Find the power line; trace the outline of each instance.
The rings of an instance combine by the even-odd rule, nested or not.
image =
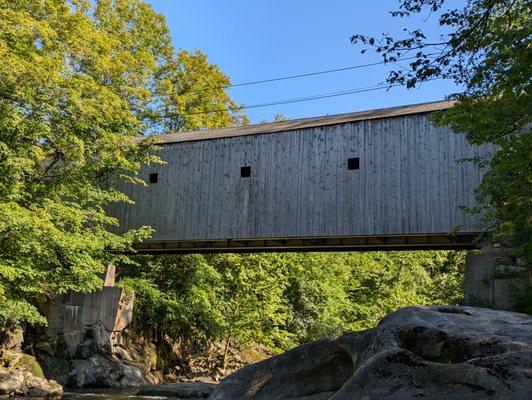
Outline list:
[[[150,118],[168,118],[181,116],[216,113],[231,111],[239,111],[247,109],[264,107],[301,102],[348,95],[379,90],[381,90],[398,86],[403,86],[400,84],[394,84],[392,85],[376,85],[368,87],[352,89],[344,91],[327,93],[311,96],[275,101],[271,102],[254,104],[246,106],[222,108],[214,110],[199,111],[186,113],[175,113],[158,116],[153,116]]]
[[[397,84],[382,84],[336,92],[327,93],[311,96],[261,103],[236,107],[230,107],[217,109],[184,113],[174,113],[147,117],[153,119],[177,117],[181,116],[216,113],[231,111],[239,111],[247,109],[258,108],[286,104],[309,101],[327,98],[342,96],[373,91],[393,88],[399,86],[405,86],[399,83]],[[426,82],[442,79],[443,78],[432,78],[425,81]]]
[[[319,71],[288,76],[284,76],[275,78],[260,80],[245,82],[226,86],[225,88],[231,88],[251,85],[267,83],[285,80],[294,79],[325,74],[357,69],[385,64],[384,60],[379,62],[369,63],[333,69]],[[397,61],[407,60],[417,58],[415,57],[408,57]]]
[[[339,68],[318,71],[293,75],[284,76],[266,79],[244,82],[230,85],[209,87],[186,91],[177,95],[180,96],[190,93],[194,93],[215,90],[219,90],[267,83],[301,78],[345,71],[352,70],[397,62],[415,59],[418,57],[412,56],[410,57],[401,58],[394,61],[382,61]],[[429,57],[434,54],[428,54]]]

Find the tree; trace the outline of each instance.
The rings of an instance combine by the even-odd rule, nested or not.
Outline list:
[[[218,292],[220,308],[226,325],[223,336],[224,348],[222,363],[222,372],[226,370],[228,358],[228,350],[232,344],[243,347],[251,343],[257,343],[265,345],[271,350],[279,349],[279,344],[286,340],[287,332],[282,330],[287,317],[285,301],[283,295],[286,285],[286,280],[271,256],[252,254],[247,255],[227,254],[217,254],[207,259],[219,273],[221,277],[221,286]]]
[[[198,50],[191,52],[184,50],[178,53],[177,57],[160,70],[157,75],[158,82],[156,89],[160,98],[159,102],[154,106],[155,118],[154,122],[158,122],[163,133],[171,132],[226,128],[237,125],[249,124],[249,122],[241,107],[234,102],[225,91],[230,84],[229,78],[215,65],[209,63],[206,55]],[[163,117],[158,121],[159,115]]]
[[[200,254],[182,256],[168,255],[162,255],[158,257],[148,256],[134,256],[134,262],[127,265],[121,265],[118,271],[119,285],[135,292],[134,327],[141,333],[160,341],[166,337],[188,343],[192,337],[195,344],[199,346],[210,340],[214,341],[221,339],[226,325],[221,312],[218,293],[222,284],[220,273]]]
[[[137,263],[118,269],[121,285],[136,292],[134,328],[148,338],[165,339],[174,347],[178,348],[184,365],[198,354],[210,360],[207,364],[224,369],[235,352],[263,353],[264,348],[271,353],[287,350],[302,343],[326,337],[335,337],[347,330],[358,330],[372,327],[387,314],[407,305],[444,304],[457,304],[461,299],[460,287],[463,279],[464,253],[460,252],[421,252],[308,253],[226,254],[173,256],[166,255],[156,258],[141,256],[134,257]]]
[[[148,338],[154,338],[159,342],[164,339],[178,349],[184,365],[196,354],[211,360],[219,357],[220,368],[225,372],[229,361],[230,350],[247,348],[250,344],[261,345],[273,352],[286,347],[290,335],[284,328],[288,315],[285,300],[283,296],[287,281],[276,255],[255,255],[216,254],[212,255],[161,256],[157,257],[137,256],[135,265],[122,266],[119,270],[120,285],[135,292],[134,329]],[[222,347],[218,355],[216,347]]]
[[[140,165],[158,161],[149,140],[141,142],[133,138],[184,120],[180,115],[161,115],[163,111],[173,106],[178,85],[186,75],[194,76],[192,90],[198,87],[203,80],[217,84],[230,82],[216,67],[210,67],[201,53],[175,55],[164,18],[141,0],[0,0],[0,321],[3,329],[22,322],[45,323],[34,304],[54,294],[71,290],[88,291],[101,287],[99,274],[107,263],[125,261],[125,256],[110,251],[129,249],[132,241],[147,237],[151,230],[145,228],[119,236],[112,232],[117,221],[106,214],[105,205],[117,201],[129,201],[127,197],[114,188],[117,180],[143,184],[137,175]],[[231,103],[223,89],[209,94],[209,107],[215,103],[226,106]],[[184,113],[208,106],[186,103],[176,111]],[[235,123],[233,111],[216,113],[225,117],[225,124]],[[184,126],[193,127],[195,122],[187,118]]]
[[[353,308],[348,289],[353,279],[346,253],[288,253],[278,255],[278,266],[284,270],[288,280],[285,296],[288,301],[289,318],[286,324],[286,330],[292,334],[284,344],[285,348],[297,345],[303,342],[320,339],[324,337],[334,337],[351,328],[350,324],[354,319]]]
[[[282,122],[290,120],[291,119],[287,117],[282,114],[278,113],[277,112],[274,116],[273,121],[271,121],[272,122]],[[271,122],[265,119],[262,119],[259,123],[262,124],[268,123]]]
[[[348,289],[352,305],[350,325],[350,330],[357,330],[370,328],[376,325],[381,318],[403,307],[418,305],[443,304],[457,304],[462,298],[461,291],[464,263],[463,253],[456,252],[414,251],[399,251],[395,252],[359,253],[351,254],[347,260],[351,268],[351,278]]]
[[[397,69],[388,74],[389,84],[402,84],[409,88],[414,87],[426,81],[439,78],[450,79],[463,87],[463,92],[448,96],[458,101],[452,109],[438,114],[435,119],[438,124],[448,126],[457,133],[465,133],[469,142],[477,145],[486,143],[496,145],[492,159],[474,160],[488,170],[477,192],[480,205],[480,212],[484,215],[486,234],[492,238],[510,238],[515,246],[516,254],[532,261],[532,218],[532,136],[530,130],[532,102],[530,98],[531,82],[530,68],[532,57],[530,37],[532,30],[530,19],[532,3],[526,0],[467,0],[466,7],[444,10],[445,0],[400,0],[398,11],[393,11],[392,15],[399,18],[410,18],[427,11],[426,20],[435,19],[446,33],[436,38],[429,37],[420,29],[406,32],[404,37],[398,39],[388,34],[379,39],[356,33],[351,42],[363,44],[365,53],[368,47],[381,54],[385,62],[394,63],[405,57],[414,56],[408,67]]]

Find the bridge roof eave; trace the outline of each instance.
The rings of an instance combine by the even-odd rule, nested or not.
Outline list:
[[[369,110],[333,115],[306,118],[269,123],[239,126],[230,128],[187,132],[179,132],[150,136],[153,139],[159,144],[169,144],[181,142],[197,141],[242,136],[284,132],[302,129],[340,124],[352,122],[396,117],[415,114],[421,114],[448,109],[454,105],[455,101],[450,100],[440,101]],[[145,139],[142,136],[139,140]]]

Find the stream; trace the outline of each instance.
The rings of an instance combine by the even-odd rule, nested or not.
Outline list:
[[[63,400],[153,400],[168,399],[168,397],[158,396],[148,396],[138,395],[139,388],[113,389],[106,389],[88,388],[79,390],[66,389],[62,397]],[[173,399],[178,399],[174,397]]]
[[[208,397],[217,385],[213,383],[199,382],[177,382],[171,383],[133,388],[90,388],[75,390],[66,388],[62,397],[63,400],[163,400],[167,399],[178,400],[204,400]]]

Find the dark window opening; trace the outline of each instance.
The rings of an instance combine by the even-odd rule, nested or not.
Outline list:
[[[358,157],[353,157],[355,158],[348,158],[348,169],[351,170],[358,170],[360,167],[360,162]]]
[[[72,304],[73,298],[72,292],[68,292],[64,294],[63,300],[65,305],[69,305]]]
[[[149,183],[152,184],[157,183],[158,181],[158,173],[150,173],[149,176]]]
[[[251,176],[251,167],[249,166],[243,166],[245,167],[241,167],[241,177],[243,178],[247,178]]]

